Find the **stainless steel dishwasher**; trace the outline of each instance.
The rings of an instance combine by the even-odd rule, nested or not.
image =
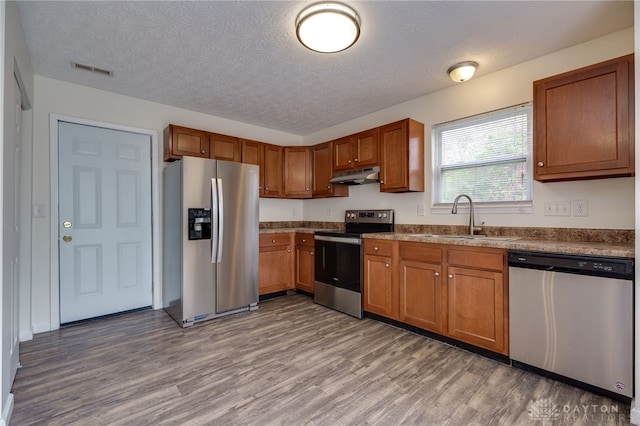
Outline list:
[[[509,251],[509,298],[510,356],[514,366],[544,370],[580,382],[573,384],[595,387],[595,391],[614,397],[631,398],[633,394],[633,362],[634,340],[633,329],[634,299],[633,295],[634,259],[556,254],[522,251]]]

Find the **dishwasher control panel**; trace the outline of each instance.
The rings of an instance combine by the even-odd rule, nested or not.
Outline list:
[[[544,252],[514,251],[509,251],[509,266],[517,267],[562,272],[587,275],[611,277],[634,280],[634,260],[629,258],[621,258],[548,253]]]

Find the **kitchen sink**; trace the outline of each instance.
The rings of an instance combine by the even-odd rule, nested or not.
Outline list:
[[[409,236],[422,237],[446,238],[459,239],[485,240],[488,241],[512,241],[520,239],[520,237],[508,236],[493,236],[481,235],[459,234],[444,234],[416,233]]]

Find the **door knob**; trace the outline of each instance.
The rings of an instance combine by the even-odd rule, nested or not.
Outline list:
[[[64,235],[63,237],[63,241],[68,242],[72,241],[72,236],[70,235]]]
[[[63,221],[63,227],[66,228],[70,228],[72,225],[73,224],[69,221],[65,221],[64,223]]]

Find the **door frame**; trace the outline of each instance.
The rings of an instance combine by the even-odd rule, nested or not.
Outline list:
[[[58,157],[59,153],[58,134],[58,123],[62,121],[81,125],[85,125],[148,135],[151,140],[151,194],[152,258],[152,309],[162,309],[161,278],[161,210],[161,182],[162,160],[160,155],[159,138],[158,131],[150,129],[141,128],[51,113],[50,118],[50,216],[51,220],[50,235],[50,329],[55,330],[60,328],[60,296],[58,228],[59,216],[58,205],[59,201],[58,184]]]

